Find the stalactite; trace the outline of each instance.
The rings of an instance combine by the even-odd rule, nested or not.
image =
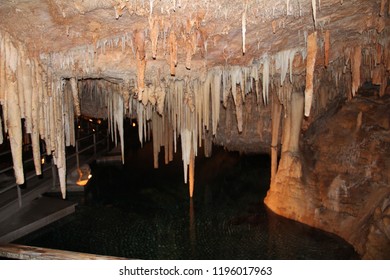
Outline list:
[[[269,89],[269,85],[270,67],[270,63],[268,55],[265,55],[263,58],[263,96],[263,100],[264,104],[268,104]]]
[[[5,44],[5,39],[1,32],[0,33],[0,104],[3,104],[5,100],[4,96],[5,94],[6,74],[5,76],[6,64]]]
[[[124,110],[123,97],[118,93],[113,93],[114,111],[114,116],[115,120],[116,128],[119,132],[120,143],[121,147],[121,154],[122,164],[124,164],[124,129],[123,124],[124,114]]]
[[[3,134],[2,121],[1,114],[0,116],[0,145],[3,144]]]
[[[53,122],[51,123],[53,131],[52,137],[53,141],[54,152],[53,154],[54,162],[57,166],[62,197],[64,200],[66,197],[66,166],[65,143],[65,133],[64,129],[65,127],[64,110],[66,105],[64,98],[64,81],[60,78],[55,77],[52,81],[52,99],[53,103],[52,104],[54,108],[53,111]]]
[[[251,78],[254,79],[255,85],[255,89],[257,104],[260,104],[259,81],[258,65],[255,65],[251,67]]]
[[[235,106],[236,110],[237,127],[240,134],[242,132],[243,128],[243,117],[242,113],[243,107],[241,91],[241,88],[239,87],[237,87],[237,91],[238,89],[239,93],[236,98],[237,98]]]
[[[272,94],[272,110],[271,115],[272,113],[271,120],[271,181],[272,181],[276,174],[277,170],[277,163],[279,139],[279,134],[280,122],[281,118],[282,106],[279,101],[276,95],[277,94]]]
[[[155,91],[157,98],[156,102],[157,106],[157,112],[161,115],[163,114],[164,110],[165,94],[166,96],[165,88],[164,90],[161,86],[157,86],[156,90]]]
[[[159,155],[160,149],[162,142],[162,136],[161,138],[163,128],[162,125],[162,118],[155,112],[153,112],[152,119],[152,123],[153,151],[154,167],[156,170],[159,166]]]
[[[3,108],[3,115],[7,116],[6,124],[7,123],[8,132],[10,143],[13,162],[13,166],[16,180],[16,184],[20,185],[24,183],[24,178],[22,156],[22,138],[21,115],[17,92],[17,76],[18,57],[17,50],[9,38],[6,38],[5,47],[5,52],[7,61],[6,66],[6,87],[5,98],[6,104]]]
[[[194,34],[189,34],[186,39],[186,61],[185,65],[186,69],[190,70],[191,68],[191,63],[193,54],[194,55],[196,48],[196,33],[192,33]]]
[[[312,12],[314,23],[315,28],[317,24],[317,19],[316,12],[317,8],[316,7],[316,1],[318,0],[311,0],[312,8]]]
[[[245,54],[246,52],[246,32],[247,10],[248,5],[246,2],[244,9],[244,10],[242,14],[242,53]]]
[[[169,40],[169,45],[170,63],[170,74],[173,76],[175,76],[176,72],[177,60],[177,41],[176,36],[173,30],[170,31]]]
[[[385,8],[387,0],[381,0],[380,11],[379,15],[382,17],[385,15],[385,11],[386,7]]]
[[[290,80],[292,83],[292,64],[296,51],[295,49],[291,50],[288,50],[282,51],[276,54],[275,57],[275,64],[276,68],[281,70],[280,77],[280,85],[283,85],[286,75],[290,64]]]
[[[304,113],[307,118],[310,114],[311,106],[312,106],[313,92],[314,72],[317,52],[317,32],[314,32],[308,36],[307,43],[307,56],[306,73],[306,77],[305,100],[305,109]]]
[[[77,116],[80,116],[81,114],[80,108],[80,104],[78,92],[77,79],[73,77],[71,78],[70,79],[71,89],[73,97],[74,106],[75,110]]]
[[[71,124],[73,121],[73,117],[75,116],[71,115],[72,119],[70,122],[71,109],[70,111],[69,105],[71,105],[73,109],[73,101],[70,96],[71,94],[70,84],[66,83],[64,88],[63,97],[63,103],[64,101],[63,108],[64,126],[65,140],[65,144],[66,146],[70,146],[71,142]]]
[[[219,69],[214,71],[212,89],[211,95],[212,105],[212,127],[213,135],[217,134],[216,133],[219,120],[220,113],[221,87],[221,72]]]
[[[35,61],[31,61],[31,77],[32,81],[31,82],[32,88],[31,93],[32,91],[31,106],[31,117],[32,121],[31,136],[34,163],[36,175],[41,175],[42,171],[41,170],[41,158],[40,147],[39,132],[40,106],[39,99],[40,91],[39,93],[40,88],[37,79],[36,81],[37,75],[37,71],[38,66]]]
[[[155,59],[156,59],[157,55],[157,47],[160,24],[158,19],[155,17],[150,16],[149,19],[150,36],[152,45],[152,58]]]
[[[24,60],[24,64],[22,61],[22,80],[21,78],[24,88],[24,98],[25,122],[26,132],[28,133],[32,133],[32,80],[31,65],[31,60],[25,57]]]
[[[24,51],[23,51],[21,46],[17,45],[16,47],[18,52],[17,59],[16,82],[17,84],[17,89],[16,93],[18,97],[18,101],[20,112],[21,118],[25,118],[25,101],[24,99],[25,95],[24,90],[25,92],[25,86],[23,82],[23,69],[25,61],[24,62],[25,56]]]
[[[137,31],[136,30],[135,35],[136,54],[137,66],[137,74],[138,92],[139,98],[142,98],[142,94],[145,88],[145,83],[144,85],[146,63],[145,50],[145,35],[143,31]]]
[[[202,108],[203,118],[203,123],[204,127],[208,130],[209,129],[210,117],[210,89],[212,78],[212,76],[210,72],[207,75],[200,93],[203,93],[203,100],[202,98],[203,104]]]
[[[223,95],[222,99],[223,105],[226,109],[227,106],[227,103],[230,90],[230,87],[228,81],[229,76],[226,67],[224,67],[222,71],[222,85]]]
[[[361,48],[362,47],[358,46],[354,48],[354,52],[351,61],[352,83],[352,96],[355,96],[361,84],[360,65],[361,67],[362,55]]]
[[[329,63],[329,59],[330,43],[330,31],[328,30],[326,30],[325,35],[324,53],[324,64],[326,68],[328,67]]]

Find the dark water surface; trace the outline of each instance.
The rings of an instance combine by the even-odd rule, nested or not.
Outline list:
[[[183,170],[180,154],[175,154],[175,161],[166,166],[160,160],[160,169],[153,169],[152,144],[147,144],[140,151],[136,139],[129,137],[131,141],[126,144],[126,164],[122,166],[104,166],[92,165],[92,176],[84,195],[69,195],[69,199],[79,202],[76,212],[15,242],[21,244],[90,253],[144,259],[355,259],[359,257],[348,243],[337,237],[276,215],[267,210],[262,201],[269,186],[270,161],[268,156],[246,156],[214,148],[212,158],[198,157],[196,161],[196,173],[194,197],[192,201],[188,198],[188,186],[183,183]],[[163,160],[163,151],[159,158]]]

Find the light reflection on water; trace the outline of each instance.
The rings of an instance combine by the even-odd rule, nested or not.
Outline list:
[[[188,197],[188,186],[183,184],[181,160],[176,160],[172,163],[157,170],[148,167],[152,165],[151,148],[149,144],[142,153],[137,149],[129,150],[126,166],[92,166],[93,176],[88,187],[88,193],[84,196],[70,195],[70,199],[79,201],[80,205],[75,214],[69,216],[16,242],[29,245],[91,253],[145,259],[351,259],[358,257],[351,246],[337,237],[278,216],[268,211],[262,202],[269,184],[269,158],[262,156],[241,156],[236,153],[229,153],[221,149],[214,150],[212,158],[198,158],[196,164],[195,192],[192,201]]]

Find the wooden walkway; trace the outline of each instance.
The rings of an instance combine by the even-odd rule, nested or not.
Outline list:
[[[123,258],[115,257],[99,255],[83,253],[69,251],[59,250],[28,246],[12,244],[7,244],[3,245],[0,245],[0,257],[11,259],[34,260],[126,260]]]
[[[76,204],[65,200],[45,197],[42,197],[32,201],[29,205],[22,208],[17,212],[1,222],[0,223],[0,243],[7,243],[13,241],[38,229],[74,212]]]
[[[56,169],[51,163],[42,166],[45,171],[42,176],[35,176],[34,170],[30,171],[31,174],[26,174],[26,182],[24,190],[12,183],[8,186],[3,181],[0,186],[0,243],[8,243],[47,225],[61,218],[74,212],[76,204],[61,199],[59,184]],[[73,173],[82,164],[89,163],[105,152],[108,147],[104,138],[98,141],[95,133],[77,140],[76,145],[76,152],[67,156],[67,170],[68,175]],[[41,197],[45,192],[58,192],[58,198]],[[84,188],[76,185],[75,180],[71,180],[69,188],[77,188],[83,192]],[[87,143],[83,146],[80,146],[80,141],[90,141],[94,144]],[[93,136],[93,141],[91,140],[90,136]]]

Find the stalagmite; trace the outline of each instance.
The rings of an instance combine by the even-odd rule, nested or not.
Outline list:
[[[327,67],[328,67],[329,63],[329,59],[330,43],[330,31],[328,30],[326,30],[325,35],[324,52],[325,53],[324,60],[324,66]]]
[[[360,69],[362,58],[361,48],[362,47],[358,46],[354,48],[354,50],[353,55],[351,59],[351,63],[352,81],[352,96],[355,96],[361,84],[361,80]]]
[[[271,180],[275,177],[277,170],[277,163],[279,139],[279,134],[280,122],[281,118],[282,106],[279,101],[276,95],[277,94],[272,94],[272,105],[271,132]]]
[[[17,65],[18,61],[17,50],[9,38],[6,38],[5,52],[7,56],[6,73],[7,71],[6,84],[6,94],[5,98],[6,104],[3,108],[3,113],[6,107],[7,123],[8,132],[12,155],[14,172],[16,180],[16,184],[21,185],[24,183],[24,178],[22,156],[22,135],[21,116],[17,92]]]
[[[307,43],[307,54],[306,73],[306,77],[305,100],[305,109],[304,114],[307,118],[310,114],[311,106],[312,106],[313,92],[314,72],[317,52],[317,32],[314,32],[308,36]]]
[[[77,79],[73,77],[71,78],[70,79],[71,89],[73,97],[74,106],[75,110],[77,116],[80,116],[81,114],[80,108],[80,104],[78,92]]]

